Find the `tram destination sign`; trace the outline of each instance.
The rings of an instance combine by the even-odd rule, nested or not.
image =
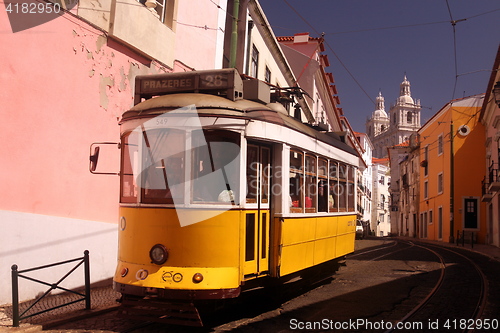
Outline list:
[[[223,69],[219,70],[210,70],[163,74],[157,75],[136,76],[135,99],[135,105],[144,98],[150,98],[154,96],[182,92],[218,93],[226,95],[226,97],[233,100],[238,98],[243,86],[241,78],[238,72],[234,69]]]

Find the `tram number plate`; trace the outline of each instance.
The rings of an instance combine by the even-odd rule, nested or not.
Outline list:
[[[200,75],[200,81],[199,85],[200,89],[224,89],[228,87],[228,76],[225,72],[221,74],[204,74]]]

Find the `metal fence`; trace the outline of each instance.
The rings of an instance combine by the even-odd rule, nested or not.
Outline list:
[[[18,266],[14,264],[11,268],[12,272],[12,301],[13,323],[13,327],[19,327],[20,320],[26,319],[34,316],[82,301],[85,301],[85,308],[89,311],[91,307],[90,290],[90,272],[89,251],[85,249],[83,257],[68,260],[56,263],[28,269],[18,271]],[[20,315],[19,302],[19,278],[23,278],[28,280],[48,286],[49,288],[46,292],[25,310]],[[54,289],[59,289],[82,297],[79,299],[60,305],[46,309],[27,315],[26,314],[45,297],[49,295]],[[66,274],[55,283],[50,283],[27,276],[23,275],[25,273],[49,268],[65,264],[71,263],[73,262],[77,262],[75,266]],[[84,266],[85,293],[83,294],[79,292],[61,287],[59,284],[61,283],[79,267],[83,264]]]
[[[457,246],[461,244],[463,246],[465,246],[465,242],[470,243],[472,249],[474,247],[474,243],[477,241],[475,237],[476,237],[475,233],[471,231],[469,231],[461,230],[463,231],[457,230],[457,234],[456,241]]]

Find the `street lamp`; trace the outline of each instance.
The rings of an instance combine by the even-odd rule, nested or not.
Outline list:
[[[492,90],[496,104],[500,107],[500,81],[497,81],[495,85]]]

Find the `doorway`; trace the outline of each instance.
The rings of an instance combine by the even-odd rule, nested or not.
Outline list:
[[[271,166],[271,151],[270,147],[256,143],[248,143],[247,148],[246,179],[247,192],[246,201],[245,224],[245,254],[244,273],[245,277],[249,277],[261,275],[269,272],[270,204]]]

